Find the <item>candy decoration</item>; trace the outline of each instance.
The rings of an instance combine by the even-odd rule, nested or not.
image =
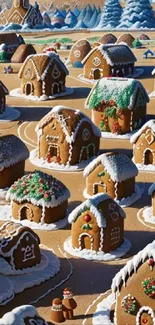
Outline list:
[[[91,219],[90,215],[88,214],[86,215],[85,215],[83,219],[85,220],[83,221],[89,222]]]
[[[85,230],[92,230],[92,226],[89,224],[84,224],[81,228]]]
[[[155,298],[155,278],[153,277],[149,277],[145,279],[144,280],[142,283],[142,289],[146,295],[150,297],[151,298]]]
[[[154,263],[154,259],[152,258],[150,258],[147,262],[149,266],[151,271],[153,270]]]
[[[123,308],[125,313],[131,314],[135,314],[137,307],[137,302],[135,298],[129,294],[128,295],[124,297],[121,303],[122,308]]]

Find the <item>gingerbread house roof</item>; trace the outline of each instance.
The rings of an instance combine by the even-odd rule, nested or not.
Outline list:
[[[70,74],[69,73],[69,72],[64,64],[59,57],[59,55],[54,52],[49,52],[45,53],[42,53],[31,55],[28,56],[24,62],[19,72],[19,78],[22,78],[23,73],[24,69],[28,62],[31,62],[34,68],[36,75],[36,77],[38,81],[42,81],[45,80],[47,74],[50,67],[54,60],[59,64],[66,75]]]
[[[106,61],[110,66],[124,64],[128,64],[136,62],[137,60],[130,48],[127,45],[123,44],[108,44],[104,45],[101,45],[98,47],[93,48],[83,60],[82,63],[84,65],[94,52],[98,52],[99,51],[103,56]]]
[[[112,43],[113,44],[117,41],[117,37],[114,35],[110,33],[106,34],[105,34],[100,38],[99,38],[98,42],[100,42],[102,44],[107,44]]]
[[[123,42],[127,44],[128,46],[132,46],[132,44],[135,39],[132,35],[128,33],[129,34],[123,34],[118,37],[117,42],[118,43]]]
[[[99,80],[98,81],[94,86],[91,91],[85,103],[86,108],[93,108],[98,106],[103,100],[107,102],[111,101],[109,100],[114,100],[115,104],[120,108],[124,109],[128,108],[130,110],[134,110],[136,99],[140,89],[143,92],[146,102],[149,102],[149,97],[144,87],[140,81],[130,78],[117,78],[111,77],[113,78],[103,78]]]
[[[0,170],[2,170],[16,164],[17,163],[21,161],[26,160],[29,156],[29,152],[26,146],[17,136],[13,135],[6,135],[4,136],[0,136]]]
[[[0,89],[1,87],[5,95],[8,95],[9,93],[9,91],[0,79]]]
[[[17,307],[10,312],[6,313],[0,320],[0,325],[26,325],[25,319],[29,317],[32,318],[36,317],[37,315],[39,318],[39,315],[35,307],[31,305],[25,305]],[[41,322],[43,323],[37,323],[43,325],[48,325],[46,321],[45,320]],[[34,324],[36,323],[37,325],[36,321]]]
[[[142,250],[135,255],[132,259],[128,261],[124,267],[117,273],[112,282],[112,290],[115,294],[116,293],[120,291],[122,286],[126,286],[127,281],[129,277],[134,273],[132,272],[136,273],[141,265],[148,259],[151,257],[155,260],[155,241],[153,241],[153,242],[149,244]]]
[[[138,170],[136,166],[125,154],[117,153],[103,153],[103,154],[94,159],[92,162],[90,162],[84,170],[83,174],[86,178],[100,163],[104,166],[104,170],[110,175],[111,179],[115,182],[121,182],[126,180],[137,176],[138,174]]]
[[[18,37],[16,33],[0,33],[0,44],[4,43],[5,44],[8,46],[16,45],[17,46],[19,45],[19,41]]]
[[[32,44],[22,44],[18,46],[18,47],[11,58],[11,62],[14,63],[23,63],[27,57],[28,56],[34,54],[36,54],[36,51]]]
[[[67,187],[61,182],[55,178],[50,175],[47,174],[40,171],[36,171],[34,172],[24,176],[13,184],[8,191],[6,197],[6,199],[14,200],[21,203],[21,202],[26,201],[31,203],[37,206],[48,207],[55,207],[59,205],[65,201],[70,197],[70,193]]]
[[[86,121],[87,122],[91,125],[93,133],[98,137],[101,137],[101,131],[94,124],[84,113],[79,110],[74,109],[63,106],[56,106],[46,115],[45,115],[37,125],[35,129],[39,138],[42,134],[42,129],[49,123],[50,123],[53,118],[57,118],[62,127],[63,131],[66,136],[66,141],[71,144],[75,142],[78,131],[82,123]]]
[[[81,215],[83,209],[88,208],[93,215],[95,216],[96,220],[97,223],[100,228],[105,228],[106,226],[106,219],[102,211],[98,210],[98,205],[102,202],[107,200],[111,200],[115,204],[119,211],[120,216],[123,218],[127,217],[126,216],[125,213],[121,207],[115,202],[113,201],[109,195],[101,193],[94,195],[93,197],[85,201],[74,209],[69,215],[68,220],[71,224],[75,222],[77,218]]]
[[[149,129],[148,128],[152,130],[153,133],[155,133],[155,120],[151,119],[153,120],[150,120],[147,122],[134,134],[132,136],[130,139],[130,143],[134,144],[138,139],[141,135],[143,133],[147,130],[145,129]]]
[[[5,222],[0,228],[0,256],[1,256],[5,257],[10,256],[10,250],[13,254],[13,252],[17,247],[20,243],[20,242],[25,235],[31,235],[35,241],[39,244],[40,244],[40,240],[38,236],[31,228],[23,226],[19,223],[9,222]]]

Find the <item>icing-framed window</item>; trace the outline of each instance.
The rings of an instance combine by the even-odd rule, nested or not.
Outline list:
[[[81,54],[80,50],[76,50],[74,53],[74,56],[77,58],[79,58]]]
[[[93,64],[96,66],[99,66],[101,63],[101,59],[100,58],[96,56],[93,60]]]
[[[56,64],[55,64],[52,71],[52,75],[53,79],[58,79],[60,77],[61,73],[61,72],[58,68]]]
[[[82,132],[82,138],[84,141],[88,141],[90,137],[90,130],[89,132],[88,128],[84,128]]]
[[[14,0],[14,4],[13,2],[15,8],[18,8],[20,5],[20,0]]]

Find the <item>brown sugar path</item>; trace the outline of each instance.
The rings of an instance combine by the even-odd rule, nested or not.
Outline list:
[[[50,311],[52,299],[56,297],[62,297],[62,291],[64,287],[69,286],[71,287],[78,306],[75,312],[75,318],[71,321],[67,321],[66,324],[71,325],[78,325],[82,324],[86,310],[99,295],[105,292],[110,288],[112,279],[116,273],[125,264],[127,260],[155,238],[155,231],[146,227],[137,220],[137,211],[145,205],[151,205],[151,199],[147,194],[147,187],[153,182],[155,182],[155,174],[140,172],[137,178],[137,182],[146,183],[146,190],[142,199],[137,202],[131,207],[125,209],[127,217],[125,221],[125,237],[129,239],[132,243],[132,248],[128,255],[122,260],[106,263],[93,262],[80,259],[67,255],[73,266],[73,273],[69,280],[63,285],[50,293],[35,304],[41,316],[45,317],[46,321],[50,321]],[[71,76],[67,77],[67,86],[72,87],[76,87],[73,95],[64,98],[43,102],[34,102],[7,96],[7,105],[17,107],[21,112],[20,120],[8,123],[0,123],[0,134],[9,134],[13,133],[21,137],[23,141],[28,141],[27,145],[30,151],[34,148],[37,138],[35,132],[35,127],[38,121],[55,105],[63,105],[76,108],[81,110],[90,117],[90,111],[84,109],[84,102],[92,86],[91,84],[85,84],[76,78],[83,70],[71,68],[70,72]],[[0,307],[0,315],[2,315],[7,311],[18,305],[28,303],[37,299],[37,297],[42,295],[56,284],[66,277],[70,270],[70,267],[67,261],[58,249],[58,245],[63,252],[63,243],[70,235],[70,226],[63,229],[52,232],[42,231],[36,231],[41,239],[41,243],[48,247],[52,247],[60,258],[62,267],[60,273],[54,278],[34,288],[26,290],[21,294],[17,295],[14,300],[4,307]],[[71,197],[69,201],[69,212],[84,200],[82,193],[85,187],[85,181],[81,172],[73,173],[66,173],[58,171],[52,171],[43,169],[44,171],[60,179],[71,190]],[[143,84],[149,93],[153,91],[154,85],[154,80],[151,74],[151,65],[153,67],[155,61],[151,59],[145,60],[141,56],[146,49],[133,50],[138,59],[137,66],[142,66],[149,67],[145,79],[143,76],[139,79]],[[132,147],[129,140],[119,140],[101,139],[101,150],[114,150],[126,152],[132,155]],[[3,69],[6,64],[0,64],[0,77],[9,90],[20,87],[20,81],[17,76],[21,64],[12,64],[15,72],[12,76],[3,74]],[[155,99],[151,99],[148,108],[148,114],[154,114]],[[92,324],[92,314],[96,305],[89,311],[86,324]],[[36,168],[27,159],[26,164],[26,171],[32,171]],[[94,34],[89,34],[89,36],[94,36]]]

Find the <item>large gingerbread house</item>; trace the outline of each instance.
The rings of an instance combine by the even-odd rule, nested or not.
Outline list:
[[[112,199],[116,199],[120,200],[123,198],[130,197],[134,193],[135,189],[135,178],[138,174],[138,170],[134,163],[129,159],[126,155],[117,153],[104,153],[92,161],[84,170],[84,177],[86,177],[86,193],[91,196],[92,196],[98,193],[107,193]]]
[[[74,109],[63,106],[56,106],[40,121],[36,127],[36,131],[38,136],[38,158],[45,159],[49,164],[53,162],[57,163],[60,165],[74,165],[81,162],[89,159],[92,157],[97,155],[99,148],[100,138],[101,134],[99,129],[94,125],[88,117],[79,110]]]
[[[47,99],[53,96],[57,95],[66,91],[65,83],[66,77],[69,73],[67,69],[57,54],[53,52],[44,53],[32,55],[28,56],[24,62],[19,72],[19,77],[21,80],[21,94],[28,96],[30,95],[39,98],[43,98]]]
[[[116,275],[113,280],[112,285],[112,290],[116,296],[116,300],[114,318],[114,325],[123,325],[127,324],[134,325],[145,325],[143,324],[151,325],[155,324],[155,303],[154,305],[155,291],[154,289],[155,285],[155,240],[152,243],[148,245],[141,251],[130,260],[126,264]]]
[[[135,164],[148,165],[155,165],[155,120],[150,120],[144,124],[141,129],[134,134],[131,138],[130,141],[133,145],[133,156]]]
[[[35,7],[29,4],[29,0],[12,0],[12,5],[10,9],[8,9],[5,7],[0,13],[0,25],[4,25],[12,23],[18,24],[22,25],[26,23],[32,26],[33,27],[38,24],[40,24],[43,22],[43,18],[40,12],[39,7],[36,3]]]
[[[96,83],[93,88],[88,97],[85,104],[86,108],[91,109],[91,113],[92,119],[96,126],[100,128],[102,132],[110,132],[118,134],[124,134],[140,128],[146,121],[146,110],[149,99],[148,95],[144,87],[140,81],[130,78],[103,78]]]
[[[22,220],[27,219],[31,222],[34,222],[43,224],[45,223],[49,224],[60,220],[66,217],[67,210],[68,204],[68,198],[70,197],[70,193],[68,189],[65,185],[55,178],[51,176],[40,171],[34,171],[36,172],[25,175],[13,184],[10,188],[7,193],[6,199],[11,201],[12,215],[14,219]]]
[[[72,225],[71,236],[72,234],[72,246],[81,250],[86,249],[103,252],[107,253],[114,250],[122,244],[124,240],[123,233],[124,235],[124,222],[125,214],[121,207],[116,203],[106,194],[99,194],[84,202],[74,209],[69,216],[69,221]]]
[[[0,325],[41,325],[48,325],[46,321],[41,317],[39,315],[35,307],[31,305],[23,305],[13,309],[13,310],[7,313],[1,318],[0,319]]]
[[[106,45],[101,45],[92,49],[88,54],[83,60],[82,63],[84,66],[83,72],[83,76],[88,79],[92,79],[97,80],[102,78],[103,77],[115,76],[122,77],[129,75],[134,73],[134,65],[137,60],[130,48],[126,45],[122,44],[108,44]]]
[[[22,270],[36,265],[40,263],[41,258],[39,245],[40,243],[40,239],[31,228],[23,226],[20,224],[12,222],[6,222],[0,229],[0,258],[3,258],[10,265],[12,270]]]
[[[6,87],[3,83],[4,82],[0,81],[0,115],[4,113],[6,109],[6,95],[10,94],[9,93],[8,89]]]
[[[29,152],[26,146],[19,138],[14,135],[6,135],[4,136],[0,136],[0,188],[5,188],[11,186],[18,178],[23,176],[24,172],[25,165],[25,161],[29,156]]]

